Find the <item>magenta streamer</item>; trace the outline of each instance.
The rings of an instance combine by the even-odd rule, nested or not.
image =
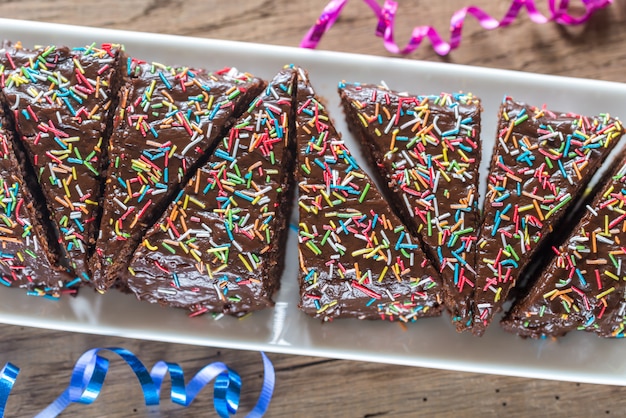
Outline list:
[[[454,13],[450,21],[450,42],[445,41],[432,26],[418,26],[413,29],[410,40],[404,48],[400,48],[394,39],[394,22],[398,7],[397,1],[385,0],[381,7],[375,0],[363,0],[371,9],[377,17],[378,21],[375,33],[377,37],[382,37],[385,47],[389,52],[397,54],[408,54],[417,49],[425,38],[429,39],[435,51],[440,55],[446,55],[451,51],[459,47],[461,41],[463,25],[467,16],[473,16],[484,29],[491,30],[507,26],[515,21],[522,9],[526,10],[531,21],[540,24],[552,22],[562,25],[579,25],[585,23],[597,10],[609,6],[614,0],[581,0],[584,11],[580,16],[574,16],[568,13],[569,0],[562,0],[558,2],[554,0],[548,0],[549,16],[545,16],[537,10],[534,0],[514,0],[502,20],[495,19],[482,9],[472,6],[465,7]],[[323,36],[333,25],[341,13],[348,0],[331,0],[326,6],[317,21],[310,29],[302,40],[300,46],[306,48],[315,48]]]

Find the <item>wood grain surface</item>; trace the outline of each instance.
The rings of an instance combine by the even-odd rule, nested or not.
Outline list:
[[[278,417],[345,416],[349,417],[470,416],[626,416],[626,387],[580,384],[445,371],[300,356],[270,354],[277,371],[275,394],[267,416]],[[230,0],[134,0],[86,1],[0,0],[0,17],[104,27],[296,46],[325,5],[325,0]],[[405,58],[455,63],[626,82],[626,0],[616,0],[611,7],[597,13],[585,26],[565,28],[553,24],[539,25],[532,23],[525,13],[510,27],[493,31],[482,30],[471,18],[465,27],[461,47],[447,57],[439,57],[427,43]],[[72,365],[83,352],[92,347],[123,346],[136,353],[149,366],[162,359],[180,363],[189,375],[211,361],[223,361],[239,372],[244,382],[241,409],[243,413],[253,406],[262,383],[262,365],[259,353],[87,335],[0,325],[0,363],[10,361],[23,368],[8,403],[6,416],[30,417],[34,415],[60,394],[68,381]],[[188,410],[164,400],[160,407],[146,407],[135,378],[121,360],[114,359],[101,396],[92,406],[71,405],[62,416],[71,417],[214,416],[211,389],[204,391]],[[389,56],[380,39],[374,37],[375,18],[363,2],[353,0],[346,7],[340,19],[318,46],[323,49]],[[454,11],[470,1],[400,1],[396,38],[402,45],[415,25],[428,23],[445,32]],[[498,17],[504,14],[511,0],[482,0],[473,2]],[[546,1],[538,1],[541,10],[546,10]]]

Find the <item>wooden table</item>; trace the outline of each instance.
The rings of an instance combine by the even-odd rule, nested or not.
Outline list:
[[[626,388],[452,372],[310,357],[270,354],[276,368],[277,384],[268,416],[479,416],[623,416],[626,412]],[[0,0],[0,17],[34,20],[295,46],[322,10],[325,0],[270,1],[142,0],[84,1]],[[532,23],[525,14],[509,28],[490,32],[482,30],[475,21],[468,19],[461,48],[444,58],[437,56],[428,43],[406,58],[448,62],[626,82],[626,1],[617,0],[610,8],[599,12],[585,27],[566,28]],[[23,368],[9,401],[7,416],[33,416],[57,396],[69,381],[70,369],[81,353],[92,347],[123,346],[136,353],[149,366],[161,359],[180,363],[189,375],[205,364],[217,360],[226,362],[241,374],[244,383],[241,408],[245,413],[254,403],[261,385],[262,364],[258,353],[67,333],[1,325],[0,362],[11,361]],[[121,361],[115,360],[101,396],[93,406],[71,405],[63,416],[213,416],[211,390],[206,390],[190,408],[184,409],[165,400],[159,408],[146,408],[135,378]],[[362,2],[354,0],[347,5],[341,18],[320,44],[319,48],[387,56],[381,40],[374,37],[375,17]],[[414,25],[429,23],[445,31],[453,11],[468,2],[437,1],[406,2],[401,2],[397,24],[397,39],[404,43]],[[472,1],[498,17],[503,16],[510,1]]]

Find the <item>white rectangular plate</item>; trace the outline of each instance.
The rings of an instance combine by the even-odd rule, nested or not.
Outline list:
[[[587,333],[574,333],[557,341],[524,340],[504,332],[495,323],[482,338],[456,333],[447,316],[421,320],[408,326],[406,331],[396,324],[376,321],[341,320],[324,324],[298,311],[296,234],[291,230],[281,292],[276,296],[276,308],[256,313],[243,320],[227,318],[216,321],[207,316],[189,319],[184,311],[167,309],[137,301],[131,296],[112,291],[103,296],[84,288],[78,297],[54,302],[27,296],[18,290],[0,288],[0,323],[190,344],[338,358],[466,371],[606,384],[626,385],[625,343],[617,340],[604,340]],[[124,43],[129,54],[148,60],[215,69],[231,65],[269,79],[286,64],[294,63],[309,70],[311,80],[320,95],[326,99],[337,126],[358,158],[358,148],[346,128],[336,92],[337,83],[342,80],[378,83],[385,79],[391,88],[423,94],[469,90],[483,99],[483,137],[485,156],[481,169],[485,173],[495,134],[497,108],[504,94],[535,105],[546,103],[549,108],[591,115],[606,112],[626,119],[626,86],[622,84],[454,65],[212,40],[139,33],[0,19],[0,38],[22,41],[25,45],[48,44],[79,46],[96,42]]]

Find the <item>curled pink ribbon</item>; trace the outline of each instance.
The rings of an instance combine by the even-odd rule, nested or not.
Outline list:
[[[372,10],[378,18],[376,36],[382,37],[387,50],[396,54],[409,54],[418,48],[424,38],[428,38],[431,42],[435,51],[440,55],[446,55],[460,45],[463,25],[466,17],[470,15],[477,19],[480,25],[485,29],[490,30],[510,25],[517,17],[522,9],[526,9],[531,20],[536,23],[554,22],[563,25],[578,25],[584,23],[599,9],[604,8],[611,4],[614,0],[581,0],[585,11],[579,16],[573,16],[568,13],[569,0],[549,0],[548,5],[550,14],[547,18],[537,10],[534,0],[514,0],[503,18],[499,21],[488,14],[480,8],[472,6],[464,7],[453,14],[450,23],[450,43],[446,42],[432,26],[418,26],[413,29],[411,37],[408,43],[404,48],[400,48],[394,41],[394,22],[398,7],[397,1],[385,0],[381,7],[375,0],[363,0]],[[331,0],[326,6],[318,19],[302,40],[300,46],[306,48],[315,48],[323,36],[334,24],[348,0]]]

